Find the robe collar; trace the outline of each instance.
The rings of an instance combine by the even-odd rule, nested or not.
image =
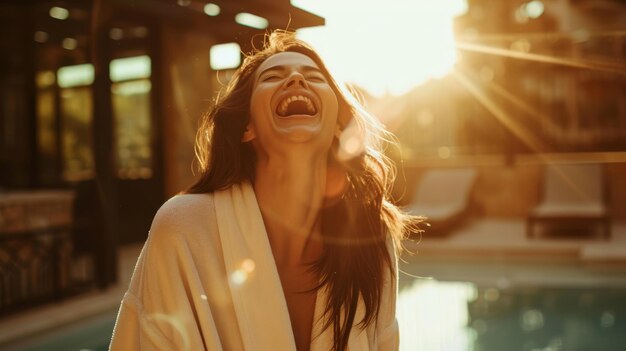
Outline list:
[[[256,350],[296,351],[296,347],[286,301],[262,216],[253,188],[248,181],[214,193],[215,207],[219,234],[223,249],[225,265],[228,276],[228,283],[245,350]],[[311,351],[330,350],[332,343],[332,328],[328,328],[320,334],[323,323],[323,314],[327,296],[326,286],[317,291],[312,332]],[[349,342],[349,350],[368,350],[367,332],[353,326]],[[362,304],[359,303],[354,321],[362,320],[364,313]]]

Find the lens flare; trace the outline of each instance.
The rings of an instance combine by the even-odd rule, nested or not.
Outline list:
[[[231,274],[231,281],[235,286],[239,286],[244,284],[248,278],[248,274],[244,271],[239,269],[237,270]]]
[[[242,262],[241,267],[247,274],[252,273],[255,269],[255,264],[253,260],[249,259],[246,259]]]
[[[231,273],[230,278],[231,283],[235,286],[240,286],[246,283],[255,269],[256,267],[255,263],[252,259],[248,258],[243,260],[240,264],[238,269]]]
[[[362,153],[365,147],[362,134],[359,129],[355,124],[350,124],[341,134],[339,138],[339,144],[338,157],[340,161],[346,161],[351,159],[357,156]]]

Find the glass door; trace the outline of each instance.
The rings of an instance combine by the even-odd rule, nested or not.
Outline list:
[[[159,207],[163,203],[164,191],[159,140],[160,130],[160,119],[154,106],[155,100],[153,87],[155,78],[152,73],[153,62],[147,42],[136,38],[128,43],[125,50],[113,53],[115,58],[110,61],[109,68],[113,138],[112,142],[114,163],[113,170],[116,179],[120,230],[119,240],[121,244],[145,240],[153,217]],[[130,27],[111,29],[111,39],[116,42],[138,33],[147,36],[148,30],[143,27]]]

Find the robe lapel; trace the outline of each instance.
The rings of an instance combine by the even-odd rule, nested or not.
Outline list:
[[[245,350],[263,350],[292,351],[296,350],[290,319],[280,280],[259,207],[253,189],[248,182],[215,193],[215,204],[219,234],[223,248],[225,265],[228,276],[230,290]]]
[[[214,198],[219,234],[223,249],[225,265],[229,279],[228,282],[245,350],[295,351],[296,347],[288,310],[282,287],[261,214],[252,186],[246,182],[222,191],[215,192]],[[310,351],[326,351],[332,348],[333,333],[332,327],[322,331],[324,306],[327,302],[327,289],[324,287],[317,291]],[[353,325],[348,346],[349,351],[369,351],[367,332]],[[355,318],[356,324],[362,320],[364,313],[362,301],[359,301]],[[248,262],[255,263],[252,270]]]

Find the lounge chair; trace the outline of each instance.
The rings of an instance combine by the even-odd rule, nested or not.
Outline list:
[[[545,168],[543,191],[543,198],[541,203],[531,211],[527,219],[527,235],[530,239],[536,235],[535,228],[537,224],[545,224],[552,225],[552,228],[570,226],[580,227],[585,225],[596,224],[603,228],[603,236],[607,239],[611,237],[610,216],[606,204],[606,193],[602,166],[598,164],[569,164],[567,165],[550,165]]]
[[[434,232],[441,233],[449,229],[456,224],[467,214],[469,207],[469,201],[471,190],[477,175],[477,171],[472,168],[452,168],[448,169],[432,169],[425,171],[417,187],[411,202],[405,209],[412,214],[426,217],[426,221],[431,227],[427,230],[426,234]]]

